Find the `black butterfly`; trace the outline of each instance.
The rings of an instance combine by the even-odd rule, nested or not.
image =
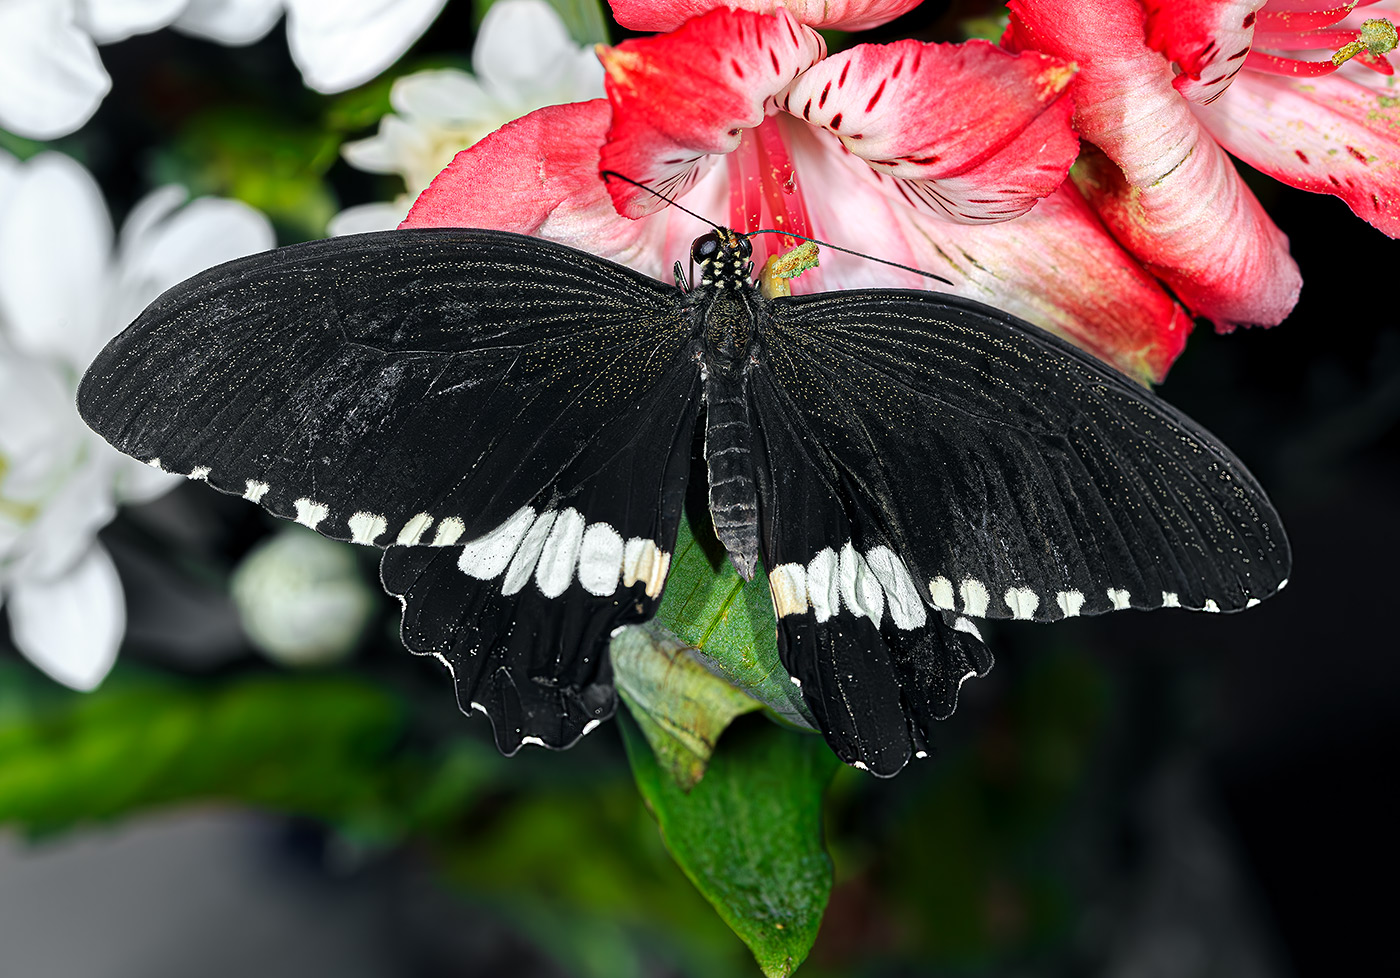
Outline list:
[[[666,581],[701,417],[713,524],[736,567],[747,577],[763,559],[778,617],[780,657],[839,757],[884,776],[925,750],[929,725],[952,712],[960,683],[992,666],[976,618],[1054,619],[1131,608],[1246,609],[1285,586],[1291,555],[1278,515],[1247,469],[1208,432],[1122,375],[1046,332],[979,303],[924,291],[862,290],[768,299],[752,284],[749,239],[723,229],[695,241],[699,286],[671,286],[600,258],[534,238],[482,229],[389,231],[301,244],[223,264],[165,292],[94,361],[78,393],[83,419],[124,453],[248,499],[332,538],[383,547],[382,583],[403,602],[405,645],[437,656],[452,670],[461,702],[490,716],[502,752],[530,743],[565,748],[615,710],[607,643],[618,627],[652,617]]]

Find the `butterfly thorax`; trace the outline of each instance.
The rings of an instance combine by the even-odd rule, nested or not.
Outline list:
[[[701,368],[704,379],[706,413],[705,450],[709,488],[709,506],[716,533],[742,578],[751,579],[758,559],[758,508],[751,447],[752,428],[748,405],[747,376],[759,357],[763,299],[750,280],[751,268],[749,240],[725,229],[698,238],[691,252],[701,271],[700,284],[692,291],[702,343]]]

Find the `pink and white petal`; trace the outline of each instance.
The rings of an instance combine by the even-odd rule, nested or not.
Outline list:
[[[1196,110],[1201,123],[1232,154],[1281,181],[1307,191],[1331,194],[1342,198],[1356,214],[1391,237],[1400,235],[1400,98],[1385,96],[1336,75],[1313,79],[1304,84],[1279,76],[1247,71],[1237,79],[1228,98]]]
[[[341,92],[374,78],[404,54],[438,16],[447,0],[286,0],[288,12],[288,40],[292,56],[308,86],[322,93]]]
[[[124,598],[120,580],[109,554],[95,541],[81,560],[64,575],[50,580],[13,580],[5,597],[12,637],[18,650],[50,677],[71,688],[87,692],[99,685],[113,666],[126,626]]]
[[[1224,92],[1240,69],[1252,45],[1258,12],[1268,0],[1145,0],[1147,45],[1181,68],[1180,72],[1173,85],[1186,98],[1196,103],[1209,104]]]
[[[982,40],[958,44],[929,44],[908,40],[882,45],[860,45],[826,59],[798,77],[779,98],[783,107],[792,114],[839,137],[847,150],[868,162],[881,175],[887,190],[914,206],[929,209],[940,217],[964,223],[981,223],[1009,219],[1023,213],[1062,182],[1077,153],[1078,141],[1068,121],[1074,105],[1064,94],[1075,72],[1061,60],[1034,52],[1011,54]]]
[[[60,358],[74,368],[85,366],[95,348],[110,283],[111,225],[101,191],[89,173],[67,156],[48,151],[26,162],[16,175],[0,229],[0,318],[16,348],[31,355]]]
[[[76,23],[90,34],[98,44],[107,44],[121,41],[135,35],[155,31],[171,23],[186,5],[187,0],[76,0]]]
[[[1301,279],[1288,251],[1287,240],[1273,224],[1175,88],[1170,64],[1143,41],[1143,12],[1134,4],[1090,3],[1077,0],[1014,0],[1007,40],[1017,47],[1028,46],[1076,61],[1081,69],[1071,88],[1076,104],[1075,120],[1082,136],[1102,149],[1112,163],[1086,150],[1072,176],[1117,240],[1174,290],[1188,307],[1226,331],[1238,325],[1272,325],[1282,321],[1296,301]]]
[[[185,9],[175,21],[172,27],[187,34],[227,45],[245,45],[261,39],[271,30],[281,16],[284,8],[284,0],[190,0]]]
[[[771,99],[826,53],[822,37],[781,10],[775,17],[722,8],[695,19],[668,35],[629,41],[600,53],[606,73],[605,86],[613,109],[612,124],[600,158],[603,165],[670,197],[680,196],[701,178],[706,157],[734,152],[744,131],[761,125]],[[618,211],[632,218],[660,210],[666,202],[635,186],[613,180],[610,187]]]
[[[938,220],[886,197],[862,162],[837,150],[830,134],[793,124],[792,144],[816,237],[946,277],[955,284],[948,291],[995,306],[1063,336],[1140,380],[1160,380],[1183,347],[1192,323],[1179,306],[1108,234],[1078,192],[1068,181],[1022,218],[993,225],[967,226]],[[821,255],[823,280],[814,287],[837,288],[893,287],[945,289],[926,278],[853,256],[827,251]],[[793,285],[796,292],[810,291],[815,285],[806,274]]]
[[[73,3],[62,0],[8,0],[0,5],[0,127],[25,137],[43,140],[56,138],[80,128],[93,114],[112,85],[90,37],[73,23]]]
[[[1283,321],[1296,303],[1301,286],[1300,272],[1289,253],[1288,240],[1267,215],[1219,146],[1206,136],[1177,167],[1152,186],[1133,186],[1126,182],[1119,167],[1099,153],[1086,150],[1071,176],[1117,240],[1153,273],[1168,285],[1191,311],[1212,320],[1219,332],[1228,332],[1241,325],[1273,326]]]
[[[635,31],[664,32],[673,30],[689,19],[723,7],[741,9],[763,14],[771,14],[781,9],[787,10],[801,23],[814,28],[848,31],[866,30],[888,22],[916,7],[922,0],[609,0],[614,18],[621,26]]]

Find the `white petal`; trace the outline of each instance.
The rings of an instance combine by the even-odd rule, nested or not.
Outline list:
[[[478,81],[468,73],[457,69],[445,68],[419,71],[396,80],[391,91],[391,103],[395,111],[419,121],[453,122],[475,118],[481,103],[489,98]],[[498,9],[502,4],[498,3],[492,10]]]
[[[73,5],[65,0],[5,0],[0,3],[0,126],[32,139],[51,139],[71,132],[82,126],[92,115],[111,86],[91,38],[73,23]]]
[[[108,339],[127,324],[146,305],[166,289],[207,268],[244,255],[266,250],[275,244],[275,236],[266,217],[244,203],[218,198],[199,198],[179,210],[153,221],[148,219],[172,198],[159,190],[148,198],[152,206],[144,212],[145,200],[132,212],[135,226],[129,234],[124,228],[119,274],[119,295],[105,324]]]
[[[404,194],[393,203],[372,203],[350,207],[332,217],[328,224],[327,230],[329,235],[336,236],[374,231],[395,229],[405,218],[412,203],[412,198]]]
[[[98,326],[107,298],[112,231],[106,208],[96,182],[77,162],[57,153],[43,153],[21,167],[0,225],[0,322],[7,324],[9,337],[18,349],[35,355],[60,357],[76,367],[86,366],[99,343]]]
[[[558,72],[566,60],[577,54],[579,46],[573,42],[558,14],[544,0],[501,0],[490,8],[484,19],[472,54],[473,68],[479,79],[499,96],[533,92],[541,79]]]
[[[114,662],[125,628],[125,608],[120,580],[108,553],[95,542],[83,559],[66,574],[49,582],[21,581],[12,584],[6,598],[12,636],[19,651],[55,680],[77,690],[92,690],[103,680]]]
[[[308,86],[323,93],[340,92],[374,78],[406,52],[438,15],[447,0],[286,0],[288,11],[288,39],[292,56]]]
[[[187,0],[78,0],[76,11],[76,22],[100,44],[114,43],[138,34],[151,32],[171,23],[184,7]]]
[[[242,45],[251,43],[265,36],[277,22],[283,10],[283,0],[189,0],[188,5],[172,25],[183,33],[229,45]]]

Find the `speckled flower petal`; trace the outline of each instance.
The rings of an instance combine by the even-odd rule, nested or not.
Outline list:
[[[1145,0],[1147,44],[1179,67],[1181,72],[1172,82],[1179,93],[1191,101],[1204,104],[1212,102],[1224,92],[1243,65],[1251,47],[1257,14],[1268,0]]]
[[[1400,236],[1400,96],[1387,96],[1335,75],[1310,80],[1306,85],[1279,76],[1250,71],[1237,78],[1228,98],[1197,109],[1197,118],[1226,149],[1255,168],[1300,189],[1339,196],[1359,216],[1392,237]]]
[[[770,14],[782,8],[792,14],[798,22],[816,28],[849,31],[865,30],[890,21],[917,6],[921,0],[610,0],[613,15],[619,24],[631,30],[661,32],[673,30],[689,19],[725,7]]]
[[[722,8],[688,22],[673,34],[630,41],[602,52],[606,89],[613,108],[612,125],[601,156],[602,165],[671,197],[681,196],[707,172],[709,157],[733,152],[739,146],[744,130],[759,127],[777,95],[799,74],[826,54],[823,39],[784,11],[773,17]],[[615,180],[611,189],[619,212],[635,217],[661,210],[666,202],[639,188]]]
[[[1068,122],[1074,103],[1063,96],[1075,72],[1061,60],[1030,51],[1016,56],[980,40],[961,44],[927,44],[908,40],[882,45],[860,45],[826,59],[800,75],[781,96],[781,105],[793,115],[838,137],[846,150],[869,163],[889,194],[941,218],[962,223],[987,223],[1021,216],[1063,181],[1077,153],[1078,141]]]

